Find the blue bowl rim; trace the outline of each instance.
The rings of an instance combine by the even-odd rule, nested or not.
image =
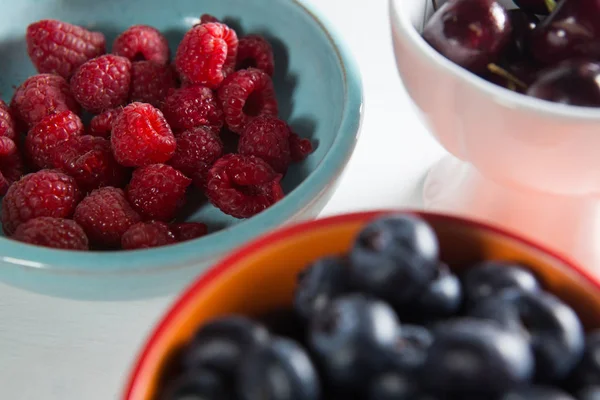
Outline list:
[[[22,268],[43,270],[54,273],[100,275],[115,273],[150,273],[186,267],[193,264],[215,259],[224,253],[254,238],[295,218],[322,194],[341,174],[354,150],[358,138],[363,115],[363,88],[359,69],[351,53],[341,39],[338,33],[321,13],[301,0],[293,0],[294,4],[311,17],[318,25],[335,49],[344,75],[344,87],[345,91],[344,108],[340,127],[330,149],[313,172],[281,201],[259,214],[233,226],[199,239],[157,248],[127,251],[73,251],[48,248],[23,243],[6,238],[0,238],[0,260],[5,264]],[[228,234],[235,229],[235,236]]]

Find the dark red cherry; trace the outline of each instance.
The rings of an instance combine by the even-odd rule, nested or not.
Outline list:
[[[536,66],[525,61],[518,61],[511,63],[505,63],[498,65],[491,65],[482,77],[490,82],[516,92],[521,93],[525,93],[531,84],[536,81],[539,70]]]
[[[511,30],[510,20],[504,7],[495,0],[449,0],[440,7],[427,22],[423,32],[424,39],[436,50],[455,63],[475,73],[482,72],[488,64],[498,60],[510,40]]]
[[[596,62],[576,60],[570,60],[548,69],[541,73],[536,81],[531,85],[526,94],[538,98],[559,103],[581,106],[594,107],[600,107],[600,64]]]
[[[564,60],[576,58],[594,59],[600,57],[600,0],[562,0],[557,5],[554,11],[543,21],[537,27],[531,34],[530,49],[535,59],[544,65],[553,65]]]
[[[514,3],[522,10],[529,13],[540,15],[547,15],[550,13],[550,9],[554,7],[554,0],[513,0]]]
[[[527,60],[531,58],[528,46],[530,40],[530,36],[532,32],[540,22],[539,18],[533,14],[524,11],[519,9],[509,10],[508,13],[512,28],[510,43],[505,51],[503,59],[510,61],[518,61]]]

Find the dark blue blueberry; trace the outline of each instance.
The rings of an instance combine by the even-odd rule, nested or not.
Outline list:
[[[582,358],[572,373],[569,380],[570,385],[575,389],[590,386],[600,386],[600,331],[596,331],[591,333],[586,337],[585,346]]]
[[[168,384],[163,394],[160,398],[162,400],[230,400],[233,398],[229,386],[222,378],[212,371],[201,369],[188,371],[186,373]]]
[[[531,385],[533,386],[527,386],[510,391],[503,396],[500,400],[575,400],[572,396],[554,387]]]
[[[451,273],[447,265],[441,263],[438,268],[436,277],[425,289],[423,293],[417,300],[415,307],[420,316],[423,321],[430,321],[455,315],[459,310],[462,304],[462,298],[463,296],[461,283],[457,276]]]
[[[261,325],[245,317],[239,316],[231,316],[214,320],[201,327],[183,354],[183,365],[185,369],[207,368],[229,376],[236,373],[238,365],[246,352],[259,344],[264,343],[269,339],[268,331]]]
[[[464,318],[448,321],[439,325],[434,332],[434,341],[427,354],[422,374],[423,384],[427,390],[444,398],[478,398],[485,399],[492,398],[529,381],[534,371],[534,360],[529,344],[522,336],[504,329],[497,322]]]
[[[537,293],[526,292],[516,289],[509,289],[483,300],[469,312],[470,316],[493,320],[529,339],[535,355],[536,363],[536,381],[543,383],[551,383],[564,379],[581,358],[584,345],[584,334],[582,325],[574,311],[554,295],[541,291]]]
[[[434,400],[428,395],[424,394],[421,390],[416,378],[412,375],[408,373],[399,371],[394,371],[381,374],[373,380],[369,386],[367,400]]]
[[[589,386],[578,391],[577,395],[577,399],[580,400],[600,400],[600,386]]]
[[[306,321],[301,318],[293,309],[287,307],[270,311],[261,315],[257,319],[257,321],[268,329],[271,335],[287,337],[302,343],[304,342],[306,335]]]
[[[414,325],[409,325],[403,324],[401,328],[394,346],[388,353],[389,363],[389,368],[396,370],[417,372],[421,370],[427,356],[427,353],[433,342],[433,335],[428,329],[422,326]]]
[[[505,289],[512,288],[517,288],[527,292],[537,292],[540,288],[539,282],[533,273],[528,269],[517,263],[506,261],[500,261],[490,260],[478,264],[469,269],[465,274],[463,278],[463,287],[465,299],[473,305],[483,298],[493,295]]]
[[[387,361],[387,354],[397,341],[400,327],[395,313],[391,307],[382,301],[370,298],[362,294],[350,294],[336,299],[312,318],[309,329],[308,340],[309,346],[321,367],[328,384],[337,389],[351,391],[364,388],[370,377],[381,372],[385,368]]]
[[[360,232],[350,253],[350,266],[349,275],[351,284],[358,290],[372,294],[389,302],[392,306],[399,308],[414,300],[427,286],[435,276],[438,260],[439,250],[437,238],[435,233],[428,223],[416,216],[400,214],[380,218],[370,223]]]
[[[254,347],[244,358],[241,364],[237,381],[237,391],[239,399],[244,400],[319,400],[321,391],[319,377],[311,360],[303,348],[297,343],[289,339],[277,337],[263,345]]]
[[[331,300],[347,291],[347,278],[348,268],[345,259],[338,257],[325,257],[315,262],[300,273],[294,299],[294,308],[301,317],[308,320],[315,312],[320,310]]]

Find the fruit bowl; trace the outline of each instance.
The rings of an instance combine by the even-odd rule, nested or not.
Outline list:
[[[0,88],[3,100],[10,101],[14,87],[36,72],[27,54],[24,34],[28,24],[43,19],[57,19],[100,31],[106,35],[108,50],[117,35],[133,24],[147,24],[162,31],[169,41],[172,55],[187,29],[198,23],[201,14],[211,14],[229,24],[243,34],[258,33],[269,39],[274,49],[276,64],[273,78],[276,94],[280,102],[280,116],[313,142],[315,150],[306,160],[291,167],[282,181],[285,198],[255,217],[244,219],[229,217],[207,203],[189,211],[187,220],[207,223],[211,234],[188,242],[152,249],[128,251],[78,252],[49,249],[0,238],[1,268],[0,279],[12,285],[52,295],[88,299],[122,299],[161,295],[174,293],[210,264],[233,248],[268,230],[289,222],[315,217],[329,199],[357,141],[362,114],[362,88],[358,69],[340,38],[317,13],[298,1],[249,1],[239,0],[211,1],[182,0],[165,7],[164,2],[135,0],[124,3],[114,0],[99,2],[83,0],[72,0],[67,4],[53,0],[37,1],[21,1],[1,14],[0,53],[5,61],[0,76]]]
[[[218,317],[233,314],[252,316],[291,307],[299,272],[312,262],[325,256],[342,255],[350,249],[358,232],[371,220],[388,214],[392,211],[378,211],[332,217],[281,229],[247,245],[224,260],[195,282],[176,302],[154,329],[136,361],[122,398],[128,400],[151,400],[156,398],[163,378],[173,359],[203,324]],[[421,217],[432,226],[439,240],[441,259],[456,273],[464,266],[483,260],[494,259],[511,260],[529,266],[545,287],[574,308],[587,328],[597,328],[600,320],[600,287],[598,281],[577,265],[519,236],[485,224],[455,217],[431,213],[409,213]]]
[[[600,233],[597,220],[600,166],[594,153],[600,139],[596,133],[600,122],[600,110],[588,107],[578,107],[549,102],[517,93],[492,84],[453,63],[428,45],[421,35],[425,23],[434,12],[431,0],[391,0],[390,7],[392,33],[398,69],[405,86],[423,120],[435,138],[451,155],[443,159],[430,170],[423,193],[426,208],[475,217],[513,229],[571,255],[588,268],[600,271],[600,253],[595,245]],[[511,1],[501,1],[502,5],[514,7]]]

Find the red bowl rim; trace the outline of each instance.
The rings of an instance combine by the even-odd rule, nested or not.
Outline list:
[[[141,369],[145,363],[150,351],[182,308],[193,299],[195,295],[209,285],[217,278],[226,272],[240,261],[256,251],[272,243],[308,230],[319,229],[338,224],[343,224],[367,220],[391,213],[403,213],[426,217],[430,220],[456,223],[470,226],[478,229],[490,231],[520,242],[539,251],[543,252],[565,264],[584,279],[600,290],[600,279],[594,276],[577,263],[563,255],[529,239],[524,238],[515,233],[481,221],[444,214],[411,210],[398,210],[390,209],[348,213],[296,224],[276,230],[257,239],[245,245],[218,263],[194,281],[172,305],[162,319],[156,326],[144,345],[135,362],[135,366],[132,371],[127,383],[124,400],[131,399],[135,383]]]

